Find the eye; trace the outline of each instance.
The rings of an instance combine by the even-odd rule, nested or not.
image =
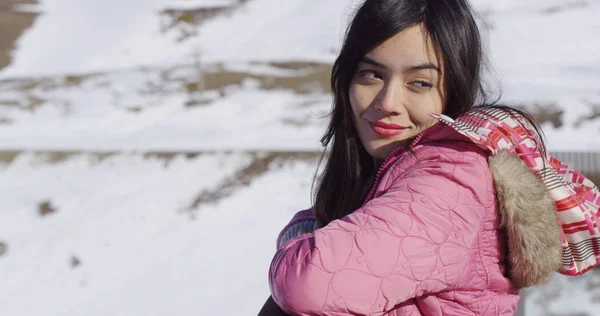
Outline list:
[[[377,72],[373,70],[361,70],[363,71],[359,71],[358,75],[363,79],[372,80],[382,79],[382,76]]]
[[[433,87],[434,86],[430,83],[425,81],[414,81],[408,84],[412,85],[410,86],[420,89],[424,89]]]

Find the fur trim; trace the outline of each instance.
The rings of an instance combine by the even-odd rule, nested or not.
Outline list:
[[[547,189],[543,182],[516,156],[512,155],[506,151],[501,151],[489,158],[489,163],[494,179],[501,221],[500,228],[506,229],[508,240],[509,275],[516,289],[542,284],[547,282],[552,273],[557,271],[561,265],[562,253],[562,247],[560,227],[557,221],[556,208],[553,200],[549,197]]]

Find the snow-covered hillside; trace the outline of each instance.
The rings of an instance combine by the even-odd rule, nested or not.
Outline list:
[[[255,315],[269,293],[266,277],[277,233],[296,211],[309,206],[312,180],[319,160],[319,139],[326,125],[325,116],[330,107],[329,73],[346,24],[358,0],[138,0],[116,1],[39,0],[38,4],[19,4],[11,8],[15,13],[36,15],[33,25],[15,43],[11,63],[0,72],[0,270],[0,315]],[[472,0],[482,19],[492,63],[507,102],[525,106],[543,120],[550,150],[600,151],[600,19],[600,0]],[[578,278],[556,277],[548,286],[527,292],[527,315],[600,314],[598,273]]]

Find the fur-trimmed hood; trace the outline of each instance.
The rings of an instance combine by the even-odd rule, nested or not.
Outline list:
[[[544,184],[532,171],[529,167],[516,156],[506,151],[501,151],[487,159],[493,174],[495,187],[498,199],[498,209],[500,213],[501,227],[505,229],[508,239],[509,274],[514,286],[520,288],[533,286],[545,283],[553,273],[558,271],[561,265],[562,253],[561,231],[557,221],[556,206]]]
[[[502,226],[507,231],[509,248],[510,273],[515,285],[520,288],[543,283],[554,272],[572,276],[580,275],[600,264],[600,251],[596,246],[600,236],[600,219],[597,212],[600,207],[600,189],[583,175],[546,152],[537,130],[522,112],[503,106],[480,107],[460,116],[456,120],[441,114],[429,114],[451,128],[458,134],[490,153],[489,163],[494,175]]]

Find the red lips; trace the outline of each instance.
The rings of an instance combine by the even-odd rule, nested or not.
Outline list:
[[[406,128],[402,126],[396,124],[392,124],[379,121],[375,122],[369,122],[374,132],[382,136],[386,137],[390,137],[398,135]]]

